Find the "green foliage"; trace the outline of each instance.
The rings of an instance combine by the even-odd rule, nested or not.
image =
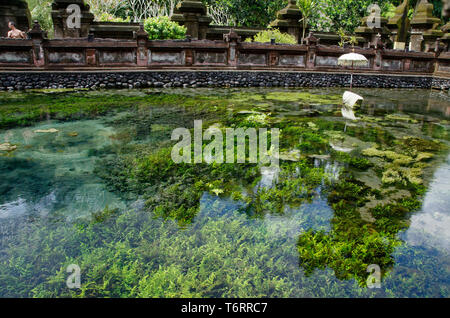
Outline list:
[[[99,21],[122,22],[127,22],[131,20],[131,17],[124,14],[126,10],[130,9],[128,0],[87,0],[83,1],[90,7],[90,12],[94,14],[96,20]]]
[[[316,232],[310,231],[300,236],[298,243],[298,248],[300,255],[301,266],[304,267],[307,274],[311,274],[314,269],[325,269],[327,266],[334,270],[336,277],[343,280],[355,278],[361,286],[366,286],[366,281],[368,276],[367,271],[368,266],[372,264],[378,264],[382,270],[382,275],[386,275],[386,270],[395,263],[392,256],[395,246],[399,243],[387,241],[383,236],[376,233],[371,233],[368,228],[364,227],[359,232],[359,237],[357,240],[349,239],[334,232],[328,235],[322,232]]]
[[[313,273],[315,269],[323,269],[330,267],[339,279],[356,279],[361,286],[366,286],[367,275],[367,267],[372,264],[380,265],[383,277],[394,263],[392,254],[399,241],[395,239],[395,233],[384,233],[376,231],[373,226],[362,220],[358,212],[358,208],[364,205],[367,197],[370,193],[369,189],[361,183],[351,179],[345,179],[332,186],[332,190],[328,196],[329,201],[333,207],[335,215],[332,221],[333,227],[330,233],[310,231],[300,236],[298,243],[301,263],[307,274]]]
[[[274,38],[276,43],[289,44],[297,44],[295,37],[287,33],[283,33],[278,29],[274,28],[276,29],[271,29],[264,31],[262,31],[255,35],[253,39],[253,42],[257,42],[264,43],[271,42],[272,38],[273,40]],[[252,40],[247,38],[246,42],[251,42]]]
[[[164,16],[157,16],[159,17],[149,18],[144,21],[144,28],[148,35],[150,40],[156,40],[177,39],[181,39],[185,38],[186,34],[186,28],[173,21],[170,20],[170,17]]]
[[[342,28],[340,28],[337,32],[340,38],[339,46],[343,47],[347,44],[349,44],[353,46],[358,44],[358,42],[355,36],[350,36],[346,34],[344,29]]]
[[[96,21],[109,22],[122,22],[122,23],[131,21],[130,17],[125,18],[125,19],[121,17],[117,17],[109,13],[105,12],[104,11],[101,15],[96,18],[98,20]]]
[[[374,166],[373,165],[368,159],[367,159],[361,156],[353,156],[349,154],[341,152],[334,152],[334,155],[333,153],[334,158],[340,162],[346,163],[350,166],[359,170],[366,170]]]
[[[305,160],[298,162],[283,162],[277,182],[272,187],[266,188],[259,188],[256,192],[251,194],[245,199],[247,204],[246,211],[259,216],[263,216],[269,214],[283,214],[287,206],[298,206],[312,198],[317,188],[322,184],[328,184],[328,177],[322,168],[317,168],[313,167]]]
[[[368,15],[367,8],[375,2],[371,0],[326,0],[323,9],[325,15],[330,21],[330,27],[332,31],[344,30],[347,34],[353,34],[356,28],[361,25],[361,18]],[[390,9],[391,0],[381,0],[376,2],[381,7],[382,15]]]
[[[27,0],[31,15],[32,21],[37,20],[40,24],[42,29],[48,33],[48,37],[52,38],[54,33],[53,28],[53,22],[51,16],[51,10],[52,0]],[[22,31],[28,31],[27,29]]]
[[[320,0],[298,0],[297,5],[301,11],[302,15],[302,19],[301,20],[303,28],[302,40],[302,44],[304,42],[305,38],[306,31],[310,23],[311,18],[312,19],[318,19],[319,15],[319,13],[318,9],[320,4]]]
[[[154,219],[151,214],[133,211],[105,219],[102,224],[95,221],[80,221],[72,225],[52,228],[52,235],[45,224],[36,224],[30,233],[33,244],[32,249],[22,240],[8,258],[1,260],[0,276],[5,284],[0,289],[0,296],[5,297],[208,297],[287,297],[299,290],[294,283],[286,278],[290,271],[295,270],[295,265],[282,260],[292,257],[292,251],[277,248],[283,241],[279,239],[269,239],[262,222],[250,226],[245,215],[232,211],[224,211],[224,215],[199,218],[195,228],[182,230],[174,223]],[[68,290],[65,283],[67,278],[66,268],[70,264],[78,264],[82,270],[82,290]],[[68,251],[58,247],[62,240]],[[215,206],[216,211],[223,209],[220,204]],[[34,272],[42,267],[46,272]],[[21,280],[27,281],[21,286]]]

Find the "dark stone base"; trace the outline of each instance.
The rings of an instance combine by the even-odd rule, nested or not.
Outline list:
[[[136,88],[159,87],[163,88],[174,87],[344,87],[349,86],[351,74],[335,73],[280,72],[248,71],[142,71],[140,72],[16,72],[0,73],[0,90],[50,89],[61,88],[88,88],[92,89],[109,88]],[[421,76],[366,74],[354,74],[354,87],[383,88],[420,88],[427,89],[434,88],[446,90],[450,88],[450,79],[440,78],[434,78],[430,76]]]

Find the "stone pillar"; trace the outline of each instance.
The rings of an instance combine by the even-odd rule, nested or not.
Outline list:
[[[433,12],[434,6],[426,0],[421,0],[417,5],[413,18],[411,22],[411,32],[410,51],[423,51],[427,52],[431,50],[435,49],[436,39],[443,36],[443,32],[437,28],[441,22],[440,19],[433,16]]]
[[[288,6],[277,13],[277,19],[270,24],[271,27],[278,28],[281,32],[285,32],[294,36],[298,43],[300,43],[302,36],[303,28],[301,22],[302,16],[301,12],[299,8],[296,4],[296,0],[290,0]]]
[[[83,0],[54,0],[51,13],[54,26],[55,38],[72,38],[87,37],[89,34],[90,26],[94,19],[94,15],[89,11],[90,9],[89,5],[86,5]]]
[[[213,19],[205,15],[198,17],[199,25],[199,29],[198,33],[199,37],[198,38],[203,40],[207,38],[207,34],[210,23],[211,25],[212,20]]]
[[[200,1],[190,1],[184,0],[178,4],[175,10],[173,15],[171,16],[171,20],[183,25],[187,28],[187,35],[194,39],[206,39],[207,31],[212,19],[206,15],[206,8],[204,4]]]
[[[271,51],[273,52],[269,52],[269,56],[268,65],[271,66],[278,66],[279,60],[279,53],[275,51]]]
[[[147,66],[148,64],[148,50],[146,44],[148,39],[148,35],[146,31],[144,30],[144,26],[141,22],[139,32],[136,32],[137,48],[137,65],[140,66]]]
[[[407,42],[410,25],[410,19],[408,18],[409,8],[409,0],[404,0],[402,4],[396,8],[395,16],[389,19],[387,26],[391,32],[391,40],[394,44],[394,50],[404,50],[406,47],[406,42]]]
[[[184,53],[185,55],[185,65],[188,66],[192,66],[194,63],[194,53],[192,49],[185,49]]]
[[[35,66],[40,67],[44,66],[45,64],[45,55],[43,45],[44,38],[46,33],[42,30],[38,21],[35,21],[33,27],[28,33],[28,35],[32,41],[33,49],[32,47],[33,62]]]
[[[389,42],[389,38],[391,34],[389,29],[387,27],[388,19],[382,17],[380,13],[377,12],[374,6],[369,15],[361,19],[361,25],[354,31],[357,35],[362,37],[366,39],[365,47],[375,47],[378,39],[377,36],[380,35],[383,42],[385,43]]]
[[[443,0],[443,17],[448,18],[450,18],[450,0]]]
[[[306,62],[305,64],[307,69],[314,69],[315,67],[315,63],[317,48],[319,41],[311,32],[306,39],[306,43],[308,47],[308,51],[306,57]]]
[[[411,58],[407,58],[404,60],[403,69],[405,71],[409,71],[411,68],[412,60]]]
[[[241,39],[241,37],[233,30],[235,29],[231,29],[229,33],[224,35],[224,41],[228,43],[229,44],[228,53],[228,65],[231,66],[237,66],[238,56],[237,46]]]
[[[441,42],[444,43],[446,52],[450,52],[450,22],[448,22],[448,23],[441,28],[441,29],[444,33],[444,35],[441,39]],[[450,17],[450,0],[443,0],[443,17]]]
[[[6,37],[9,31],[8,24],[10,21],[15,22],[17,28],[22,31],[26,32],[30,29],[31,25],[31,17],[27,2],[24,0],[0,0],[0,37]]]
[[[382,37],[379,33],[376,37],[374,48],[375,48],[375,55],[373,64],[372,69],[377,71],[382,69],[382,54],[384,50],[385,46],[382,40]]]
[[[96,66],[97,64],[97,50],[92,48],[90,49],[86,49],[86,64],[89,66]]]

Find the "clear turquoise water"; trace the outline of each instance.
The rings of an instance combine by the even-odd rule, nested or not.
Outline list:
[[[394,267],[378,291],[358,287],[355,281],[339,281],[330,270],[317,270],[312,276],[306,276],[299,264],[296,246],[299,235],[310,229],[329,231],[333,212],[319,187],[312,201],[296,207],[286,207],[283,215],[267,215],[263,218],[254,218],[239,211],[242,204],[229,198],[221,198],[205,193],[201,199],[200,210],[191,225],[181,227],[175,222],[155,218],[144,210],[141,198],[127,198],[111,191],[94,170],[97,160],[109,156],[107,149],[121,142],[111,137],[122,128],[112,123],[128,113],[120,113],[92,120],[79,120],[71,122],[46,121],[30,127],[0,131],[0,143],[7,142],[18,145],[18,150],[7,156],[0,156],[0,226],[1,246],[0,260],[5,261],[25,255],[39,255],[41,249],[50,249],[62,257],[54,259],[51,270],[37,258],[24,258],[23,273],[18,270],[15,279],[0,283],[0,296],[8,296],[26,289],[36,288],[25,296],[42,296],[42,286],[50,286],[47,279],[64,266],[74,242],[69,239],[74,233],[73,222],[87,218],[106,207],[120,210],[120,223],[124,234],[142,236],[149,244],[144,259],[149,258],[156,268],[179,270],[178,275],[186,275],[185,264],[196,264],[204,269],[197,279],[204,282],[207,275],[227,275],[228,286],[218,286],[201,296],[270,297],[414,297],[418,296],[450,297],[450,155],[443,158],[435,168],[421,210],[410,217],[410,227],[399,235],[405,243],[397,249]],[[425,131],[433,124],[449,129],[450,98],[436,93],[424,95],[423,92],[375,90],[361,90],[360,94],[366,97],[362,111],[373,116],[397,112],[428,119],[416,127],[417,133]],[[99,225],[95,230],[103,240],[95,243],[87,241],[78,243],[89,250],[94,247],[108,248],[125,240],[118,231],[112,235]],[[304,106],[290,102],[273,109],[275,116],[298,116]],[[132,143],[156,143],[167,135],[155,130],[142,139],[136,138]],[[317,163],[336,175],[339,167],[325,160]],[[41,275],[31,288],[27,285],[27,275]],[[386,127],[396,134],[407,134],[399,127]],[[36,129],[57,129],[58,133],[37,133]],[[312,109],[328,109],[333,106],[311,105]],[[163,274],[161,281],[172,279],[170,275]],[[177,92],[183,94],[198,94],[190,90]],[[182,288],[183,284],[179,282],[173,289]],[[63,280],[58,290],[65,289]],[[54,233],[54,237],[49,240],[48,233]],[[264,89],[255,94],[265,94]],[[172,123],[163,123],[170,128]]]

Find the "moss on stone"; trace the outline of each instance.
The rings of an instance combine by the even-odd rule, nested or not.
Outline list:
[[[417,120],[410,117],[410,116],[403,114],[388,114],[390,115],[386,115],[385,118],[387,120],[396,122],[397,121],[401,121],[409,123],[417,123]]]

